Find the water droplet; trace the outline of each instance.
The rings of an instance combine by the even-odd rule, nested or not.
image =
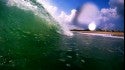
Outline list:
[[[24,33],[30,34],[30,32],[26,32]]]
[[[65,43],[65,45],[68,45],[68,43]]]
[[[14,67],[15,65],[13,62],[12,66]]]
[[[3,62],[4,65],[6,62]]]
[[[0,56],[1,59],[3,56]]]
[[[82,59],[81,62],[84,63],[85,63],[85,60]]]
[[[47,36],[49,36],[48,34]]]
[[[89,45],[89,43],[85,43],[88,45]]]
[[[74,50],[78,50],[80,49],[76,49]]]
[[[39,37],[34,37],[37,39]]]
[[[11,61],[13,60],[9,60],[9,63],[13,62]]]
[[[72,66],[70,64],[66,64],[67,68],[68,67]]]
[[[21,36],[25,37],[27,36],[23,35]]]
[[[107,51],[112,52],[114,51],[109,49],[109,50]]]
[[[18,27],[18,30],[20,30],[22,29]]]
[[[9,33],[14,33],[12,31]]]
[[[72,58],[72,56],[67,56],[68,58]]]
[[[76,54],[77,57],[79,54]]]
[[[59,61],[63,62],[67,61],[64,59],[59,59]]]
[[[45,53],[42,54],[45,56],[47,56],[47,54]]]
[[[1,65],[3,65],[3,63],[0,64]]]
[[[70,49],[68,50],[66,51],[73,51]]]
[[[36,34],[34,34],[34,36],[39,36]]]

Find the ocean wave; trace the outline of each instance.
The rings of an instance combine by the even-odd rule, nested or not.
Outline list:
[[[7,5],[10,6],[15,6],[26,11],[29,10],[27,11],[32,11],[33,13],[34,14],[42,18],[43,20],[44,18],[46,22],[47,21],[48,24],[56,25],[58,28],[59,29],[58,32],[59,33],[69,36],[72,36],[73,34],[70,30],[69,32],[69,28],[68,30],[66,25],[65,27],[65,25],[61,24],[53,18],[51,14],[45,9],[43,4],[37,1],[33,2],[32,0],[8,0]],[[42,0],[41,2],[43,2]]]

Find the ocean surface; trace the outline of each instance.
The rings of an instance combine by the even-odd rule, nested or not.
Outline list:
[[[0,70],[123,70],[124,68],[124,38],[104,37],[105,36],[92,35],[88,35],[76,32],[72,33],[74,34],[73,36],[69,36],[63,35],[62,31],[60,26],[44,8],[41,4],[38,3],[34,0],[0,0]]]

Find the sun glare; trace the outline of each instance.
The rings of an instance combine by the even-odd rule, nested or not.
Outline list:
[[[96,29],[96,25],[95,22],[91,22],[88,26],[89,30],[94,31]]]

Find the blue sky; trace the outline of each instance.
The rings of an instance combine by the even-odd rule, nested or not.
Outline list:
[[[81,7],[84,3],[88,2],[92,2],[96,4],[97,5],[99,9],[104,8],[108,8],[109,6],[108,2],[109,4],[109,0],[51,0],[52,3],[56,6],[60,8],[60,10],[62,10],[66,12],[66,13],[70,13],[71,10],[75,8],[77,9],[77,8]]]

